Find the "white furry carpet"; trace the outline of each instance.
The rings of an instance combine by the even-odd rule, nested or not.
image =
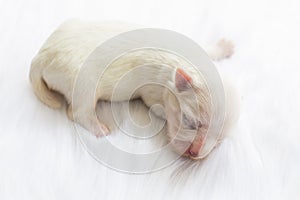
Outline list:
[[[126,1],[56,0],[46,1],[34,0],[20,1],[1,0],[0,5],[0,143],[0,200],[25,199],[229,199],[300,199],[300,129],[298,123],[300,108],[300,69],[299,55],[300,49],[300,25],[299,1],[240,1],[236,0],[188,1],[146,1],[136,0]],[[64,20],[73,17],[98,20],[109,19],[123,20],[158,27],[170,29],[183,33],[203,45],[222,37],[231,38],[236,45],[236,52],[232,58],[216,64],[221,72],[226,73],[236,85],[242,98],[241,116],[237,126],[230,137],[225,140],[208,158],[201,162],[192,162],[186,159],[181,159],[169,167],[154,173],[139,175],[124,174],[105,167],[93,159],[84,149],[76,137],[72,123],[67,118],[64,111],[53,110],[40,103],[34,95],[28,79],[28,73],[31,60],[49,34]],[[135,117],[142,118],[147,114],[145,108],[139,103],[132,113]],[[101,103],[99,109],[106,110],[107,104]],[[118,137],[118,132],[114,132],[112,137]],[[126,118],[123,124],[126,127]]]

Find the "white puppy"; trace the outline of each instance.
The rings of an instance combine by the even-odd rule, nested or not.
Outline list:
[[[35,93],[39,99],[47,105],[54,108],[60,108],[63,103],[57,92],[63,95],[68,105],[68,117],[78,123],[97,136],[107,135],[109,131],[105,124],[98,121],[94,116],[96,104],[98,100],[118,101],[128,100],[129,87],[147,82],[162,84],[153,86],[149,85],[138,88],[130,99],[141,98],[145,103],[149,107],[156,104],[161,104],[164,111],[153,109],[153,112],[160,117],[166,118],[169,138],[177,151],[182,152],[182,146],[190,146],[184,154],[196,159],[200,152],[203,145],[203,138],[210,124],[211,112],[211,98],[204,80],[190,64],[181,58],[160,50],[143,50],[131,52],[123,56],[111,64],[102,77],[95,93],[95,99],[90,107],[84,100],[81,105],[72,106],[72,94],[78,73],[84,62],[97,46],[108,39],[125,31],[129,31],[138,28],[137,26],[124,23],[114,22],[100,22],[98,23],[73,20],[64,23],[50,36],[33,60],[31,66],[30,77]],[[233,45],[228,41],[222,40],[210,48],[208,52],[212,59],[217,60],[231,56],[233,52]],[[144,70],[140,70],[136,73],[132,73],[130,80],[126,83],[126,87],[122,88],[114,99],[112,99],[112,93],[115,85],[119,82],[123,75],[141,65],[150,66]],[[190,131],[196,131],[196,136],[192,137]],[[162,86],[168,84],[169,89]],[[83,83],[82,91],[86,90]]]

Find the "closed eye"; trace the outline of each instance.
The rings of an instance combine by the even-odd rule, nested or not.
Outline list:
[[[182,118],[183,122],[183,128],[192,130],[196,130],[202,126],[201,122],[197,120],[195,120],[185,114],[184,113]]]
[[[197,121],[197,122],[189,125],[189,128],[193,130],[197,130],[202,127],[202,126],[201,122]]]
[[[199,127],[194,124],[190,124],[189,127],[189,129],[194,130],[195,130]]]

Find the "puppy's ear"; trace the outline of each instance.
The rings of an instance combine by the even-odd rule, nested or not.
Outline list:
[[[181,68],[177,68],[176,70],[175,77],[175,85],[177,89],[179,92],[184,91],[190,88],[191,88],[192,78],[182,69]]]

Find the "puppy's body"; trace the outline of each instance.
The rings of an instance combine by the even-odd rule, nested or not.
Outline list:
[[[69,106],[68,112],[68,116],[73,119],[87,129],[98,136],[108,134],[109,131],[104,124],[97,122],[93,116],[97,100],[120,101],[136,98],[142,98],[146,105],[150,107],[155,104],[161,104],[165,111],[153,109],[155,114],[167,119],[168,123],[169,137],[174,138],[179,127],[172,124],[178,124],[178,120],[181,120],[181,116],[180,105],[185,116],[189,116],[187,121],[188,125],[201,121],[201,127],[196,127],[199,133],[195,140],[192,138],[182,139],[191,144],[191,150],[195,149],[199,153],[201,146],[202,136],[209,125],[209,119],[211,115],[209,102],[209,93],[204,80],[190,64],[184,60],[167,52],[160,50],[143,50],[130,52],[114,62],[108,67],[101,78],[96,91],[94,102],[92,106],[88,106],[83,102],[81,106],[71,107],[73,91],[77,76],[84,62],[97,46],[108,39],[123,32],[133,30],[140,27],[129,24],[114,22],[109,22],[95,23],[73,20],[64,23],[51,35],[32,62],[30,76],[35,92],[39,99],[50,107],[59,108],[62,103],[53,90],[62,94],[65,98]],[[214,59],[220,59],[232,55],[232,45],[223,41],[220,45],[211,49],[211,54]],[[114,88],[126,73],[130,73],[130,79],[126,80],[126,84],[118,85],[119,89],[117,95],[112,96]],[[167,84],[172,89],[178,91],[178,96],[182,99],[181,106],[174,98],[174,94],[170,93],[163,85]],[[198,107],[192,106],[195,102],[191,101],[190,93],[194,92],[187,87],[190,83],[196,90],[196,100],[199,105]],[[148,85],[139,88],[135,88],[138,84],[154,82],[156,86]],[[129,97],[129,91],[132,91],[136,89],[135,93]],[[180,73],[177,68],[181,67],[184,71]],[[79,90],[85,91],[84,84]],[[139,66],[145,66],[143,70],[139,70]],[[129,72],[135,69],[135,73]],[[95,85],[98,83],[93,80]],[[197,113],[201,110],[201,114]],[[193,154],[194,157],[198,156]]]

